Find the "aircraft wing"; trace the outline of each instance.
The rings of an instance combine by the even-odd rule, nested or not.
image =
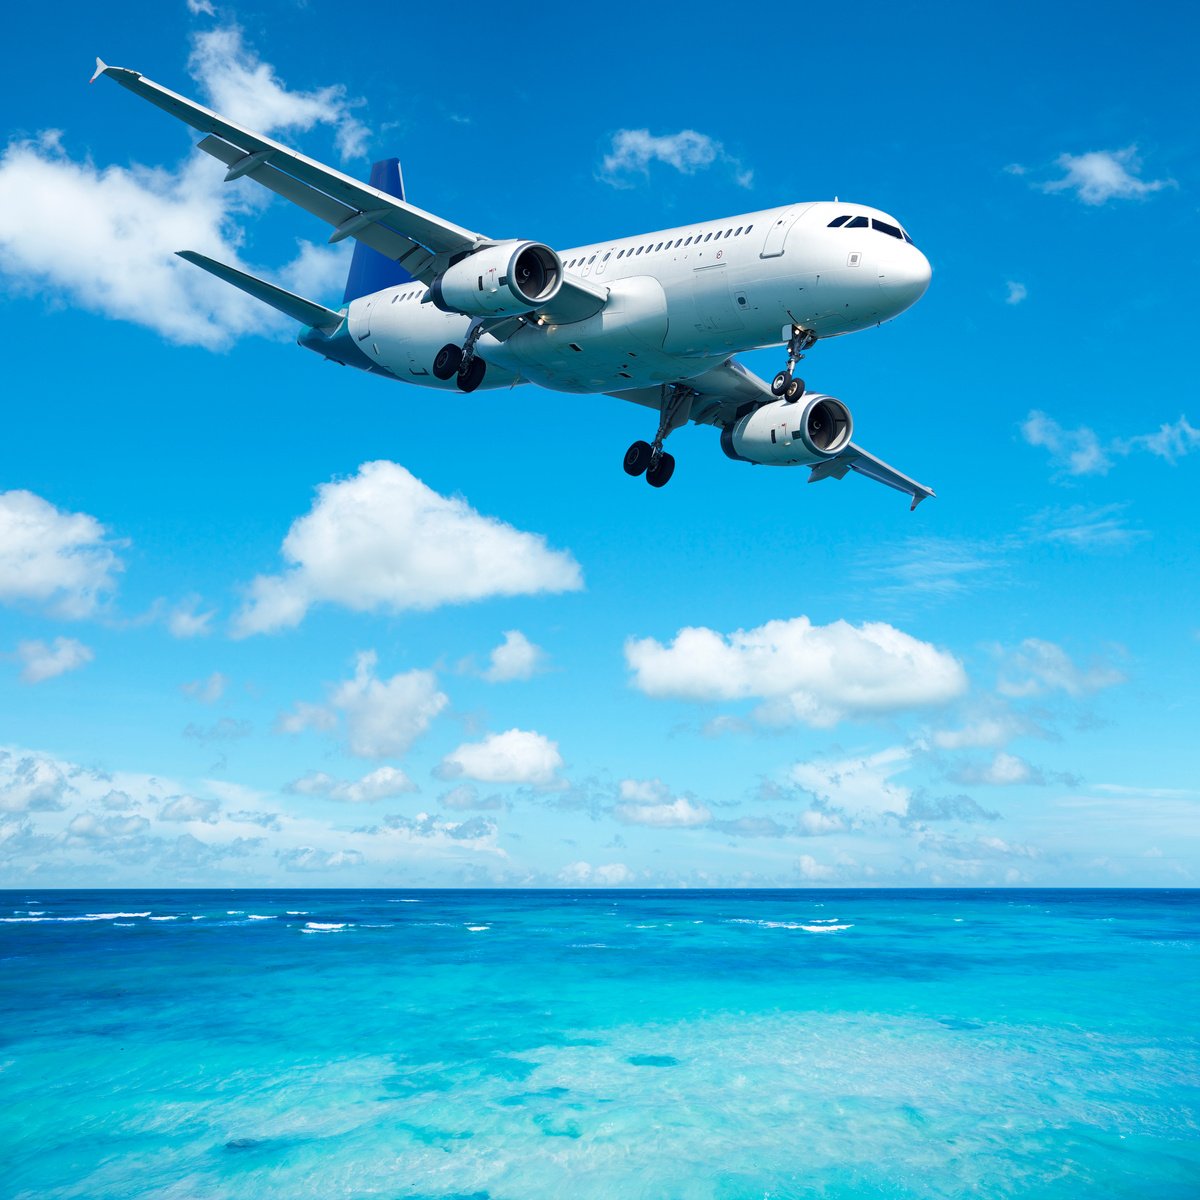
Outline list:
[[[761,405],[776,400],[768,384],[732,358],[721,365],[695,377],[678,380],[696,391],[689,416],[693,422],[726,427]],[[851,442],[840,454],[816,464],[810,471],[809,483],[829,478],[840,479],[852,471],[911,496],[911,510],[924,500],[935,496],[933,490],[891,467],[878,458]],[[615,396],[656,409],[660,408],[661,392],[659,387],[609,393]]]
[[[449,265],[450,257],[496,244],[494,240],[433,215],[245,128],[133,71],[107,65],[98,59],[93,80],[104,74],[130,91],[205,134],[198,147],[227,165],[226,181],[249,177],[333,226],[331,243],[351,236],[403,265],[413,277],[428,284]],[[601,309],[607,299],[607,291],[567,278],[551,306],[556,317],[565,312],[587,316]]]

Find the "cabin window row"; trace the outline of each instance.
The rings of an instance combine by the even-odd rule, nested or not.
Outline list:
[[[724,238],[740,236],[751,232],[753,225],[742,227],[730,228],[673,240],[668,240],[654,244],[650,243],[617,251],[615,255],[615,259],[631,258],[639,255],[690,246]],[[599,251],[590,255],[580,256],[569,261],[564,265],[568,269],[595,262],[599,255]],[[603,255],[603,262],[613,257],[614,252],[610,251]]]

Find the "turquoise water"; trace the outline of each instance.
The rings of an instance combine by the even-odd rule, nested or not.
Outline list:
[[[1072,1197],[1200,1197],[1200,892],[382,892],[378,891],[0,893],[0,1196],[23,1198],[385,1197],[512,1200],[617,1198]]]

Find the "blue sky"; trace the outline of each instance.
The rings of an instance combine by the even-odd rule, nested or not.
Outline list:
[[[665,11],[610,4],[603,19],[461,7],[468,37],[451,36],[439,10],[388,9],[357,33],[331,3],[220,6],[184,1],[108,14],[69,4],[50,39],[36,10],[11,15],[0,192],[0,301],[9,338],[0,462],[0,883],[395,885],[1194,885],[1200,872],[1195,498],[1200,449],[1192,366],[1197,175],[1190,51],[1198,31],[1191,11],[1015,6],[994,18],[943,4],[908,13],[874,4],[781,20],[777,5]],[[452,400],[336,368],[290,345],[295,328],[171,256],[185,247],[233,260],[327,303],[339,301],[348,256],[314,220],[241,184],[229,188],[177,123],[105,81],[86,87],[97,53],[365,177],[373,158],[400,155],[411,201],[468,227],[562,246],[834,194],[880,207],[902,219],[935,269],[925,300],[891,325],[815,347],[804,377],[852,407],[859,442],[938,491],[913,515],[902,497],[855,477],[810,488],[803,474],[726,461],[710,428],[675,433],[676,478],[660,493],[623,476],[618,460],[653,419],[632,405],[524,389]],[[743,360],[769,377],[782,354],[765,350]]]

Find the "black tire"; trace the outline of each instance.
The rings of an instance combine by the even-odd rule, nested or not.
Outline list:
[[[797,402],[802,398],[805,393],[805,383],[803,379],[793,378],[789,383],[783,395],[784,399],[791,404]]]
[[[634,442],[625,453],[623,466],[626,473],[635,477],[644,473],[651,462],[652,448],[647,442],[638,440]]]
[[[664,487],[673,475],[675,467],[675,459],[671,454],[663,453],[656,464],[647,470],[646,475],[647,482],[653,487],[658,488]]]
[[[447,344],[439,351],[434,360],[432,370],[434,376],[440,380],[448,380],[457,374],[463,357],[461,348],[453,344]]]
[[[791,373],[785,370],[778,373],[774,378],[771,385],[771,392],[776,396],[783,396],[785,393],[791,381]]]
[[[460,372],[458,376],[458,388],[465,393],[472,392],[478,388],[484,379],[486,368],[486,364],[484,360],[476,356],[471,361],[465,372]]]

